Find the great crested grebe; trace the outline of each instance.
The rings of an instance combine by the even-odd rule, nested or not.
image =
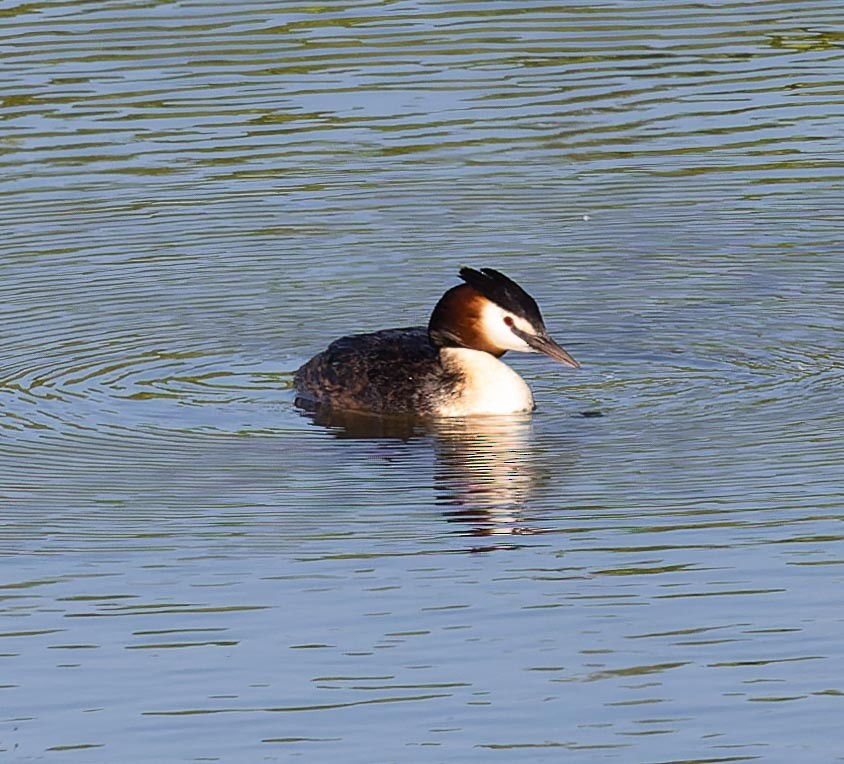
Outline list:
[[[466,283],[450,288],[436,304],[427,327],[398,328],[341,337],[296,371],[293,384],[302,401],[335,409],[376,413],[445,417],[526,412],[536,407],[530,388],[514,370],[498,359],[508,350],[543,353],[573,368],[580,365],[548,335],[536,301],[507,276],[491,268],[474,269],[463,267],[458,274]]]

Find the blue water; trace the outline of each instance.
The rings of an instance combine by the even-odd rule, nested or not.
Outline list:
[[[0,221],[4,235],[0,273],[0,752],[11,761],[113,762],[396,761],[826,762],[840,759],[842,569],[841,399],[842,67],[841,12],[835,2],[686,5],[396,2],[183,4],[108,1],[16,5],[0,12],[5,71],[0,90]],[[533,387],[536,414],[402,427],[317,419],[295,408],[291,380],[296,367],[342,333],[422,323],[462,264],[500,268],[536,296],[551,332],[584,366],[576,372],[539,356],[506,357]]]

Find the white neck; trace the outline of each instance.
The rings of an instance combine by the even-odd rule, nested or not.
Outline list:
[[[462,382],[454,396],[437,412],[442,416],[465,416],[485,414],[509,414],[534,410],[534,402],[532,394],[527,384],[512,368],[487,352],[465,348],[442,348],[441,353],[442,362],[448,371],[459,373]]]

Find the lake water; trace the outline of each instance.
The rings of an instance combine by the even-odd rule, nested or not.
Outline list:
[[[399,0],[245,3],[64,0],[5,4],[0,11],[3,77],[0,86],[0,285],[0,749],[4,760],[80,763],[287,760],[368,762],[704,761],[827,762],[844,758],[844,489],[842,485],[844,299],[844,28],[839,0],[679,3]],[[507,357],[535,390],[536,414],[399,429],[317,421],[296,409],[292,370],[342,333],[421,323],[462,264],[500,268],[535,294],[552,334],[584,364],[577,372],[539,356]]]

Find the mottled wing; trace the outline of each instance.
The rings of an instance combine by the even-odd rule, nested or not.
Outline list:
[[[344,337],[335,341],[323,352],[317,355],[297,371],[294,378],[294,385],[301,396],[315,402],[340,409],[366,411],[381,413],[428,413],[444,373],[436,349],[430,345],[425,327],[412,327]]]

